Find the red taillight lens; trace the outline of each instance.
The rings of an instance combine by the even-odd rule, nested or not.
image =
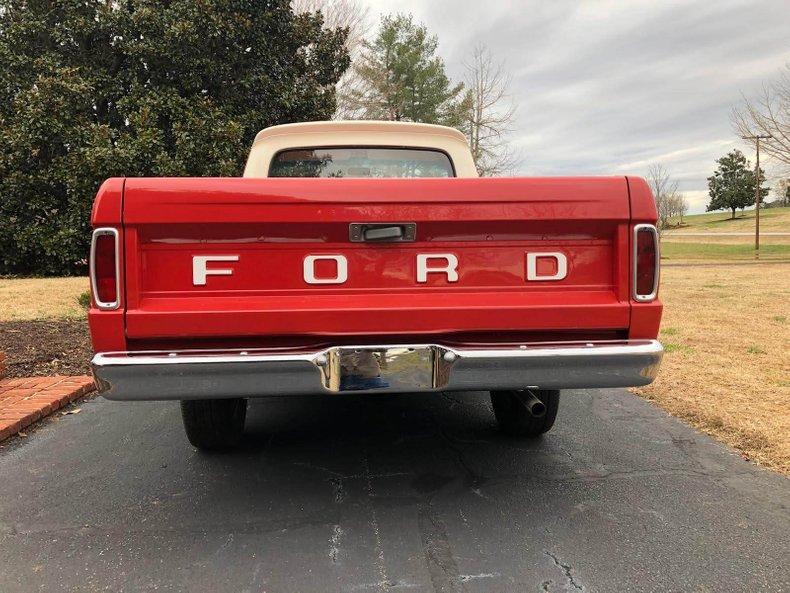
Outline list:
[[[94,293],[94,299],[99,308],[116,308],[118,304],[117,283],[117,232],[113,229],[97,229],[94,233],[92,252],[91,270]]]
[[[656,228],[651,225],[639,225],[635,227],[634,280],[634,296],[636,300],[646,301],[656,298],[658,275],[658,240]]]

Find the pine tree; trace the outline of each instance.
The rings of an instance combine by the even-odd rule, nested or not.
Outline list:
[[[359,61],[354,67],[360,81],[358,88],[352,89],[347,99],[350,107],[360,118],[430,123],[459,127],[464,123],[466,111],[469,107],[465,100],[464,85],[452,83],[446,74],[443,60],[436,54],[438,43],[436,36],[429,34],[425,26],[415,24],[411,15],[398,14],[394,16],[383,16],[377,37],[371,42],[365,42]]]

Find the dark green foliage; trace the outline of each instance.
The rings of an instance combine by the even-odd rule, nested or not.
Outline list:
[[[90,308],[91,302],[91,294],[89,291],[85,291],[77,297],[77,301],[80,306],[86,310]]]
[[[708,181],[710,201],[705,210],[710,211],[730,209],[734,219],[736,209],[742,209],[755,204],[756,182],[756,176],[754,171],[750,169],[748,161],[740,151],[734,150],[717,160],[718,166],[713,176],[709,177]],[[768,189],[760,187],[760,202],[768,194]],[[761,181],[765,179],[762,168],[759,173]]]
[[[436,36],[429,34],[425,26],[415,24],[410,15],[383,16],[378,34],[372,42],[363,42],[364,51],[354,69],[361,83],[349,93],[348,101],[351,109],[356,111],[361,118],[431,123],[459,127],[464,123],[468,106],[463,84],[453,84],[445,73],[444,62],[436,53],[438,42]]]
[[[0,273],[70,274],[79,271],[88,251],[90,204],[102,180],[112,176],[216,176],[240,174],[254,133],[272,124],[329,118],[335,109],[335,84],[349,64],[344,29],[326,30],[319,14],[294,15],[289,0],[147,0],[112,2],[89,0],[30,1],[12,0],[0,6]]]

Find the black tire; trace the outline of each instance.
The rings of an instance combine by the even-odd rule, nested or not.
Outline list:
[[[243,432],[246,416],[247,400],[242,397],[232,399],[182,400],[181,407],[183,422],[187,437],[191,444],[199,449],[209,451],[217,451],[230,449],[240,442]]]
[[[507,391],[491,391],[491,398],[493,410],[500,430],[508,435],[531,438],[537,437],[551,429],[555,421],[559,404],[560,390],[509,390]],[[533,416],[524,403],[524,398],[531,393],[545,405],[545,414],[539,417]]]

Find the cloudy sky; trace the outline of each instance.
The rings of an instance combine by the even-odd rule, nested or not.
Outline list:
[[[607,174],[645,174],[648,164],[659,161],[670,170],[691,202],[691,212],[703,211],[707,198],[707,178],[715,166],[714,160],[736,146],[753,159],[752,150],[733,134],[728,115],[744,94],[752,96],[790,60],[790,0],[760,1],[703,0],[698,2],[633,0],[592,2],[476,0],[361,0],[370,6],[373,19],[392,11],[410,12],[440,38],[440,52],[452,77],[462,77],[463,62],[476,42],[484,42],[513,76],[511,92],[519,107],[512,142],[522,157],[521,173],[530,175]]]

